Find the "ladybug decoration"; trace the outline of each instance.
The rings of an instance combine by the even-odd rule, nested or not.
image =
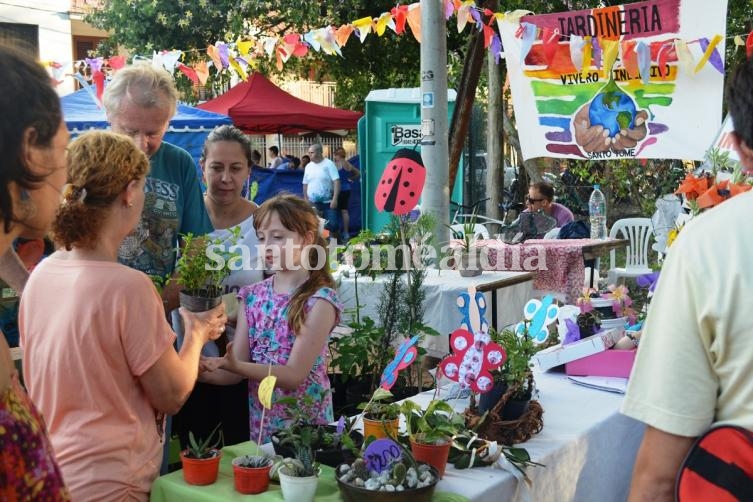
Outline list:
[[[486,307],[484,295],[476,292],[475,287],[470,286],[467,293],[461,294],[458,299],[458,306],[463,316],[461,328],[454,331],[451,336],[450,345],[453,353],[439,364],[444,375],[460,384],[461,388],[468,388],[477,393],[485,393],[491,390],[493,386],[493,379],[490,371],[499,368],[507,358],[504,348],[492,341],[488,331],[488,324],[484,317]]]
[[[378,210],[391,212],[397,215],[403,215],[409,213],[417,204],[425,183],[426,171],[420,153],[411,149],[400,149],[388,163],[378,184],[375,196],[375,205]]]

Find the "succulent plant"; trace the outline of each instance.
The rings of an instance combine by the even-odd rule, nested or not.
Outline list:
[[[258,468],[265,467],[269,465],[273,462],[273,458],[269,456],[263,455],[254,456],[250,455],[244,455],[234,459],[233,464],[240,467],[251,468]]]
[[[352,469],[356,477],[366,480],[369,476],[369,472],[365,462],[362,458],[359,458],[354,461],[352,465]]]
[[[401,463],[397,463],[393,465],[391,472],[391,476],[396,485],[401,485],[405,481],[406,475],[407,470],[405,464]]]

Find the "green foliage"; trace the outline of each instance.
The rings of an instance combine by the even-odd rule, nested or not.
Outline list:
[[[441,444],[446,442],[458,432],[465,429],[465,421],[463,416],[454,412],[453,408],[445,401],[439,400],[432,400],[425,410],[418,404],[410,400],[404,400],[401,405],[401,412],[405,419],[406,432],[410,438],[417,442],[428,444]]]
[[[517,336],[511,329],[505,329],[500,333],[490,327],[490,335],[492,340],[500,344],[505,350],[507,358],[501,368],[492,372],[495,381],[504,381],[510,386],[518,384],[518,390],[513,394],[512,399],[524,399],[529,398],[532,391],[528,386],[528,376],[531,370],[531,359],[538,349],[527,332],[524,336]]]
[[[171,274],[166,274],[165,276],[161,276],[153,274],[150,274],[149,277],[152,282],[160,295],[161,295],[165,287],[171,278]]]
[[[273,463],[273,457],[265,455],[253,456],[249,455],[245,455],[237,458],[241,459],[234,463],[240,467],[251,468],[258,468],[265,467]]]
[[[364,417],[375,420],[386,421],[397,419],[400,415],[401,409],[399,404],[388,402],[393,396],[391,392],[378,387],[372,395],[371,399],[366,403],[360,403],[357,408],[363,410]]]
[[[495,462],[495,456],[490,454],[491,442],[479,438],[474,432],[464,431],[454,436],[448,460],[457,469],[461,469],[488,466]],[[533,461],[525,448],[496,445],[507,460],[529,481],[524,469],[531,466],[542,466],[544,465]]]
[[[215,451],[218,445],[223,442],[223,436],[222,432],[219,428],[221,424],[218,423],[207,438],[203,440],[199,439],[198,442],[192,431],[189,431],[189,442],[187,450],[186,457],[197,459],[207,459],[215,456]],[[219,429],[219,434],[214,442],[212,442],[214,437]]]
[[[239,253],[229,251],[240,238],[240,226],[230,228],[232,235],[231,242],[225,243],[220,237],[210,241],[206,236],[195,236],[191,232],[182,236],[184,244],[183,251],[177,262],[178,283],[193,296],[217,297],[220,293],[222,280],[227,277],[233,268],[241,265],[238,261],[241,257]],[[214,256],[209,256],[211,251]],[[220,261],[215,260],[219,257]]]

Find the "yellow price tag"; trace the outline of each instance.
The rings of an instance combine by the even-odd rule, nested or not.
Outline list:
[[[275,385],[277,377],[273,375],[269,375],[262,380],[259,385],[258,392],[258,397],[262,405],[267,409],[271,409],[272,403],[272,395]]]

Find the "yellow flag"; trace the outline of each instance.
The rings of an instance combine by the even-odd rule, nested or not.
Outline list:
[[[275,385],[277,377],[273,375],[269,375],[262,380],[259,385],[258,392],[258,397],[262,405],[267,409],[271,409],[272,403],[272,395]]]

